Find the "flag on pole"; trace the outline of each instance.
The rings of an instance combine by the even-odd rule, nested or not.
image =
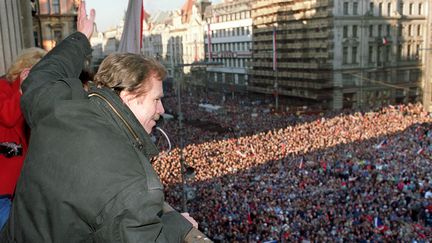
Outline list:
[[[129,0],[127,11],[125,15],[126,17],[123,28],[123,30],[118,50],[118,52],[126,52],[138,54],[141,53],[142,43],[142,31],[144,16],[143,0]]]
[[[238,150],[235,152],[243,158],[244,158],[248,157],[243,153]]]
[[[382,39],[382,43],[383,45],[387,45],[388,43],[388,41],[386,37],[383,37]]]
[[[273,36],[272,40],[273,54],[273,71],[276,71],[277,69],[277,47],[276,36],[277,38],[276,33],[276,27],[273,27]]]
[[[424,150],[425,149],[421,148],[415,153],[418,155],[423,154]]]
[[[387,145],[388,144],[387,139],[384,139],[384,140],[379,143],[379,144],[375,146],[376,149],[380,149]]]
[[[303,169],[304,165],[304,160],[302,157],[299,165],[299,169]]]

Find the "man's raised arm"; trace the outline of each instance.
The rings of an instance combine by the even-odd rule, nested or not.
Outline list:
[[[78,32],[71,35],[57,45],[37,64],[32,68],[27,78],[22,85],[23,95],[21,103],[25,117],[31,128],[37,120],[49,112],[57,100],[71,99],[75,91],[82,85],[78,78],[83,68],[86,57],[91,55],[91,47],[88,39],[89,39],[93,31],[95,12],[92,8],[89,16],[86,15],[85,4],[83,1],[79,7],[77,28]]]

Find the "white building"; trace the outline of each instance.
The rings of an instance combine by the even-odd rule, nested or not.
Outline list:
[[[159,59],[167,68],[171,77],[178,76],[180,72],[187,75],[190,71],[190,66],[183,66],[204,60],[204,42],[203,38],[204,34],[203,29],[202,10],[211,3],[206,0],[197,1],[193,0],[187,0],[181,9],[167,12],[159,12],[152,16],[144,25],[143,40],[144,38],[143,50],[144,54]]]
[[[209,86],[212,86],[217,89],[222,89],[229,91],[244,89],[248,82],[247,69],[248,64],[251,60],[252,56],[252,33],[251,0],[240,0],[238,1],[226,1],[219,4],[213,5],[208,8],[205,13],[206,24],[204,27],[205,37],[204,42],[207,61],[219,63],[223,65],[215,66],[208,66],[207,69]]]

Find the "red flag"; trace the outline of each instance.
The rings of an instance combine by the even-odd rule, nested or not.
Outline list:
[[[304,160],[302,158],[299,165],[299,169],[303,169],[304,164]]]
[[[125,52],[134,53],[138,54],[141,53],[142,43],[142,30],[144,15],[143,0],[129,0],[127,11],[125,15],[126,17],[120,42],[118,52]]]
[[[247,221],[249,225],[253,224],[252,218],[251,217],[250,212],[248,212],[247,219]]]
[[[418,155],[423,154],[424,150],[425,149],[421,148],[415,153]]]

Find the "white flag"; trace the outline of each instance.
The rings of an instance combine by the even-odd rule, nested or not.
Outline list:
[[[138,54],[141,53],[142,41],[142,27],[144,15],[143,0],[129,0],[128,7],[126,14],[126,17],[121,38],[118,50],[118,52],[126,52]]]

